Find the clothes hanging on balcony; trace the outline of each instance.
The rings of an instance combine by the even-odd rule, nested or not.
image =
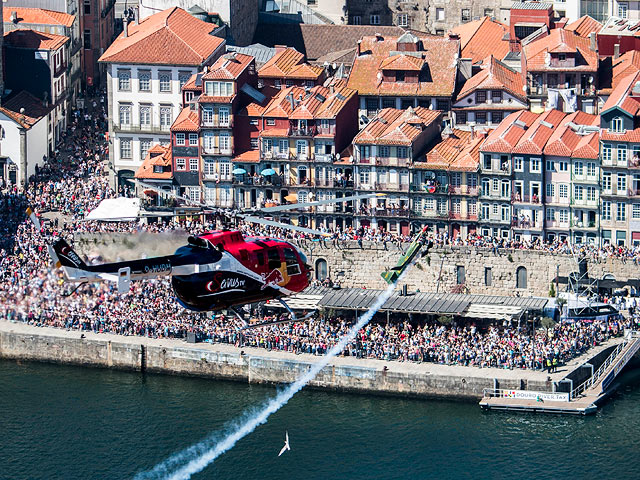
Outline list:
[[[577,96],[574,89],[560,89],[559,93],[564,101],[565,103],[565,111],[569,110],[571,112],[575,112],[577,109]]]
[[[548,92],[548,100],[547,100],[549,108],[554,109],[556,109],[558,104],[558,91],[554,89],[549,89]]]

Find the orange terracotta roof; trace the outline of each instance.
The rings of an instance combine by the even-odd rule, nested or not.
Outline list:
[[[67,36],[53,34],[27,29],[13,30],[4,34],[4,41],[5,45],[17,48],[22,48],[38,50],[57,50],[70,40]]]
[[[183,85],[182,90],[195,91],[201,92],[202,90],[202,85],[200,81],[200,85],[196,85],[196,82],[198,74],[192,74],[188,81]]]
[[[193,110],[188,106],[183,108],[178,116],[171,126],[171,131],[186,132],[199,132],[199,120],[198,111]]]
[[[75,19],[75,15],[65,13],[56,11],[39,8],[30,8],[10,6],[5,6],[3,10],[3,21],[6,23],[11,23],[15,25],[25,24],[52,25],[58,25],[68,27],[72,26]],[[11,18],[13,12],[17,12],[17,19],[14,23]]]
[[[479,72],[466,81],[457,97],[457,102],[477,89],[498,89],[507,91],[513,96],[526,103],[527,99],[523,91],[524,81],[523,77],[520,73],[513,70],[492,56],[489,56],[483,63]]]
[[[629,96],[635,85],[640,79],[640,73],[635,72],[621,80],[608,98],[603,107],[601,112],[602,114],[613,108],[619,108],[631,115],[634,116],[640,112],[640,102],[637,100]]]
[[[234,157],[233,160],[234,163],[260,163],[260,154],[259,150],[250,150],[239,154]]]
[[[353,144],[409,145],[410,146],[418,137],[426,127],[440,121],[443,112],[420,107],[403,110],[389,108],[381,110],[356,136],[353,141]]]
[[[24,90],[11,95],[3,101],[0,111],[6,115],[23,128],[29,129],[50,112],[54,107],[45,107],[40,99],[25,90]],[[24,108],[24,112],[20,111]]]
[[[522,52],[525,58],[527,71],[575,71],[596,72],[598,68],[598,54],[590,49],[590,39],[578,36],[576,33],[562,29],[555,29],[550,31],[549,35],[524,46]],[[548,65],[548,57],[549,53],[572,53],[576,55],[576,67],[554,67]]]
[[[602,29],[603,25],[599,22],[593,18],[588,15],[584,15],[584,16],[573,22],[565,26],[564,29],[568,31],[571,31],[582,37],[588,38],[591,33],[598,33]]]
[[[424,67],[421,74],[424,80],[416,83],[389,81],[383,81],[381,65],[391,57],[398,48],[398,37],[387,38],[372,36],[363,37],[360,42],[360,50],[361,54],[356,57],[348,80],[348,87],[357,91],[360,96],[366,95],[387,96],[431,96],[449,97],[454,93],[457,73],[457,57],[460,47],[459,40],[424,34],[416,35],[405,33],[401,38],[411,35],[421,50],[415,53],[424,61]]]
[[[459,36],[461,44],[461,58],[471,58],[474,64],[483,61],[487,56],[491,55],[501,60],[509,53],[508,31],[508,27],[499,22],[493,20],[489,17],[483,17],[482,19],[469,22],[456,27],[451,31]]]
[[[617,59],[612,59],[613,64],[611,70],[601,68],[599,72],[601,81],[600,82],[600,86],[608,85],[608,87],[599,89],[599,93],[606,95],[607,94],[611,94],[616,87],[620,84],[620,82],[629,76],[640,71],[640,51],[635,50],[631,50],[626,52]]]
[[[600,116],[587,114],[583,112],[579,111],[567,115],[555,129],[555,130],[549,138],[544,148],[544,154],[557,156],[585,158],[597,158],[598,154],[598,132],[593,132],[586,135],[579,135],[577,129],[581,126],[590,126],[595,127],[599,126],[600,120]],[[595,137],[595,151],[593,150],[594,142]]]
[[[515,154],[531,154],[533,155],[542,154],[545,146],[549,139],[565,117],[564,113],[558,110],[549,110],[539,115],[537,119],[533,122],[524,135],[522,135],[512,152]]]
[[[502,153],[511,153],[518,142],[538,117],[540,115],[527,111],[519,111],[511,114],[504,119],[496,129],[492,130],[484,141],[481,149],[482,151]]]
[[[260,137],[288,137],[289,135],[289,129],[287,128],[264,128],[259,134]]]
[[[279,51],[261,67],[257,74],[261,78],[283,78],[317,80],[322,74],[324,70],[322,67],[314,66],[304,63],[304,55],[293,48],[288,47]]]
[[[199,96],[198,101],[201,103],[232,103],[232,102],[236,95],[235,94],[230,96],[208,96],[203,94]]]
[[[243,54],[235,52],[229,52],[216,60],[216,62],[210,67],[208,72],[202,76],[202,80],[210,80],[214,79],[225,80],[236,80],[240,75],[254,60],[253,56]]]
[[[380,65],[380,70],[394,70],[417,71],[421,70],[425,63],[424,59],[404,54],[399,54],[384,59]]]
[[[212,35],[216,25],[199,20],[180,8],[174,7],[145,18],[137,24],[130,23],[128,29],[128,36],[124,38],[124,32],[112,43],[100,58],[99,62],[110,63],[150,64],[167,65],[202,65],[215,52],[226,44],[224,39]]]
[[[169,180],[172,178],[173,174],[171,170],[172,162],[172,150],[170,145],[164,146],[156,143],[149,151],[142,164],[135,173],[135,178],[161,180]],[[158,172],[154,172],[154,166],[159,166],[163,167],[163,170],[169,167],[168,171]]]
[[[474,172],[478,170],[479,164],[479,150],[484,138],[477,136],[473,138],[471,132],[455,129],[454,128],[450,135],[434,146],[426,153],[426,162],[414,162],[414,168],[434,170],[461,171],[465,171]]]
[[[640,128],[632,130],[628,130],[624,133],[620,134],[610,132],[604,129],[601,132],[600,136],[601,140],[606,141],[620,141],[627,142],[640,143]]]

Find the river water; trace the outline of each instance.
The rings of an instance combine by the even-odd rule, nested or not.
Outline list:
[[[477,404],[375,397],[303,390],[263,425],[193,479],[386,479],[527,478],[640,479],[640,370],[624,373],[620,392],[593,417],[578,417],[482,412]],[[63,366],[0,361],[0,479],[128,479],[228,424],[233,419],[276,393],[276,388],[236,383]],[[284,441],[285,429],[289,432],[291,451],[276,457]]]

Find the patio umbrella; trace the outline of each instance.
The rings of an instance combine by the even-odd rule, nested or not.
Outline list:
[[[245,174],[247,173],[245,169],[241,168],[235,168],[232,172],[233,174],[238,175]]]
[[[276,171],[275,170],[271,168],[268,168],[261,171],[261,175],[266,176],[275,175],[276,173]]]
[[[290,202],[297,202],[298,199],[297,194],[290,194],[284,197],[285,199],[286,200]]]

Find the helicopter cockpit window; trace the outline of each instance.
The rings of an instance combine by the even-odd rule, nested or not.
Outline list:
[[[262,252],[256,252],[257,260],[259,266],[263,266],[265,264],[264,253]]]
[[[300,274],[299,262],[294,250],[285,247],[284,252],[285,261],[287,266],[287,275],[293,275]]]
[[[268,268],[271,269],[279,269],[281,265],[280,255],[277,249],[273,248],[268,250]]]

